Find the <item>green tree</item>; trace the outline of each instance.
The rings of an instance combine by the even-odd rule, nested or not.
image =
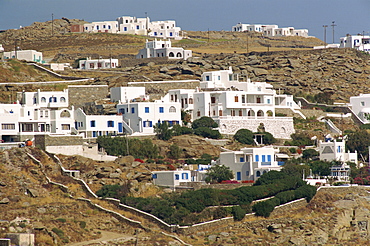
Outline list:
[[[368,153],[368,146],[370,146],[370,134],[365,130],[359,130],[348,135],[348,139],[346,143],[346,148],[352,152],[357,151],[358,153],[364,157],[366,157]]]
[[[308,165],[301,163],[296,163],[296,161],[294,160],[288,160],[284,165],[281,171],[282,172],[290,176],[293,176],[301,178],[303,177],[303,174],[305,174],[305,176],[309,175],[309,171],[310,167]]]
[[[173,131],[169,126],[168,122],[165,122],[161,123],[157,123],[154,127],[154,132],[155,132],[158,139],[166,141],[170,139],[173,135]]]
[[[311,140],[311,139],[307,133],[295,133],[291,135],[292,141],[287,141],[286,140],[285,145],[298,146],[304,146],[313,145],[313,140]]]
[[[218,127],[218,124],[210,117],[204,116],[198,119],[193,121],[192,126],[193,129],[196,129],[201,127],[214,128]]]
[[[235,133],[234,138],[235,140],[241,143],[250,145],[254,144],[253,133],[253,132],[247,129],[240,129]]]
[[[208,169],[207,172],[206,182],[208,182],[212,183],[217,182],[219,183],[224,180],[229,180],[234,178],[234,176],[230,168],[223,165],[215,165]]]
[[[194,134],[197,135],[207,138],[217,139],[221,139],[222,137],[222,136],[218,130],[212,130],[211,128],[205,127],[199,127],[194,130]]]
[[[276,142],[276,140],[271,133],[267,132],[262,133],[263,135],[263,144],[268,145],[270,145]],[[259,134],[261,134],[260,132]]]
[[[331,172],[330,167],[334,164],[331,162],[324,161],[318,160],[314,161],[309,162],[309,165],[313,173],[321,176],[326,176],[330,175]],[[351,171],[352,173],[352,168]]]
[[[182,150],[181,152],[181,150],[177,144],[173,144],[169,147],[169,151],[168,154],[170,158],[176,159],[180,158]]]
[[[319,152],[314,149],[305,149],[304,151],[303,149],[302,158],[307,160],[319,155]]]

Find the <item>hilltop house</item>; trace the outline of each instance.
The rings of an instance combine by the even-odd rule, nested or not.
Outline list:
[[[294,131],[293,120],[291,117],[279,117],[275,116],[275,108],[283,108],[294,111],[300,108],[293,100],[293,96],[281,94],[277,94],[270,84],[263,82],[251,82],[249,79],[245,82],[239,82],[237,74],[233,74],[231,67],[229,70],[225,70],[208,72],[203,73],[199,88],[194,90],[184,89],[179,89],[169,90],[169,94],[170,102],[180,102],[183,110],[189,112],[193,121],[204,116],[212,117],[218,123],[221,134],[235,134],[237,130],[244,128],[255,132],[262,123],[266,131],[274,135],[274,137],[288,139]]]
[[[350,102],[349,106],[351,107],[354,114],[365,124],[370,123],[370,94],[361,94],[358,96],[354,96],[350,97]]]
[[[88,58],[85,60],[79,60],[79,69],[85,70],[94,69],[98,69],[117,68],[118,66],[118,59],[111,59],[113,58],[107,59],[94,59]]]
[[[176,22],[174,20],[158,21],[150,21],[149,17],[144,18],[140,18],[128,16],[117,17],[117,21],[119,25],[119,33],[126,34],[143,35],[147,35],[151,37],[168,39],[171,38],[178,40],[182,39],[182,36],[180,36],[181,28],[176,26]]]
[[[370,36],[368,35],[348,35],[345,37],[341,37],[340,39],[340,43],[339,48],[355,48],[355,49],[369,53],[370,53]]]
[[[4,52],[3,54],[3,58],[6,59],[15,59],[28,61],[33,62],[44,63],[43,59],[43,55],[42,52],[40,52],[33,50],[15,50],[17,51]]]
[[[272,170],[280,171],[285,161],[278,161],[277,152],[278,154],[278,149],[274,149],[273,147],[263,147],[261,148],[243,148],[239,151],[234,151],[222,152],[217,162],[218,165],[224,165],[230,168],[232,171],[236,180],[239,181],[252,180],[256,180],[263,174],[268,172]]]
[[[126,103],[132,100],[141,100],[146,101],[144,100],[149,100],[149,98],[145,93],[145,87],[112,87],[110,90],[110,98],[112,102],[118,102],[118,103],[122,102]]]
[[[162,57],[166,57],[170,59],[183,59],[185,60],[192,56],[192,51],[190,50],[184,50],[183,48],[179,47],[172,47],[171,45],[171,41],[169,40],[158,40],[156,39],[152,41],[146,41],[145,48],[140,50],[138,54],[137,53],[136,58],[141,58]]]
[[[278,25],[273,25],[251,24],[246,24],[238,23],[238,24],[232,27],[232,31],[237,32],[250,32],[252,31],[262,33],[266,36],[268,37],[289,36],[295,36],[308,37],[308,30],[306,29],[296,29],[293,27],[287,27],[279,28]]]
[[[118,33],[119,28],[118,27],[118,22],[116,21],[99,21],[101,22],[96,22],[88,23],[84,24],[84,32],[93,33],[98,33],[102,32],[107,33]]]

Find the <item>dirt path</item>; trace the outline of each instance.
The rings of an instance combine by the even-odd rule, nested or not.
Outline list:
[[[68,244],[67,246],[82,246],[89,245],[97,243],[104,241],[108,241],[120,239],[120,242],[125,242],[135,238],[134,237],[130,235],[112,232],[106,231],[101,231],[101,238],[94,240],[87,241],[75,243]]]

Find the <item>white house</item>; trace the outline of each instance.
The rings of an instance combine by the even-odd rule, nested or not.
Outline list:
[[[17,51],[4,52],[3,54],[3,58],[6,59],[15,59],[28,61],[41,63],[45,62],[43,60],[43,56],[42,52],[40,52],[33,50],[15,50]]]
[[[93,33],[103,32],[106,33],[117,33],[119,29],[117,21],[99,21],[101,22],[96,22],[88,23],[84,24],[84,32]]]
[[[219,129],[222,134],[235,134],[236,131],[242,128],[248,129],[256,132],[259,125],[263,124],[266,131],[272,134],[277,138],[282,138],[289,139],[291,134],[294,133],[293,119],[290,117],[275,117],[275,108],[287,108],[293,110],[301,108],[293,101],[293,97],[289,95],[277,94],[270,84],[263,82],[251,82],[249,79],[245,82],[239,82],[237,74],[233,74],[231,67],[229,70],[225,70],[208,72],[203,73],[200,88],[193,90],[169,90],[170,102],[181,102],[183,110],[189,112],[194,120],[204,116],[212,117],[219,125]]]
[[[118,59],[111,59],[113,58],[107,59],[94,59],[88,58],[85,60],[80,60],[79,63],[79,68],[83,70],[96,69],[118,68]]]
[[[351,107],[354,114],[358,116],[363,123],[370,123],[370,94],[359,94],[361,95],[357,96],[350,97],[350,102],[349,106]]]
[[[122,114],[123,120],[123,126],[129,134],[136,133],[153,134],[154,132],[154,127],[156,123],[160,123],[167,122],[170,126],[178,124],[181,124],[181,106],[179,102],[170,102],[168,99],[168,94],[160,100],[156,100],[153,102],[132,100],[126,103],[122,103],[117,105],[117,110],[119,114]]]
[[[150,28],[149,36],[159,38],[166,38],[164,39],[172,38],[176,40],[181,40],[182,36],[180,35],[181,29],[180,27],[176,27],[176,22],[173,20],[167,20],[165,21],[154,21],[149,24],[149,30]]]
[[[119,27],[119,33],[125,34],[142,35],[147,35],[148,30],[150,21],[149,17],[144,18],[140,18],[128,16],[121,16],[123,17],[119,17],[116,19],[118,23]]]
[[[192,51],[190,50],[184,50],[183,48],[179,47],[172,47],[171,42],[170,40],[158,40],[156,39],[152,41],[146,41],[145,48],[138,51],[140,52],[136,55],[136,58],[141,58],[162,57],[167,57],[170,59],[183,59],[185,60],[192,56]]]
[[[334,139],[328,139],[328,141],[319,141],[319,148],[320,160],[327,161],[338,161],[342,163],[352,162],[356,164],[357,165],[358,164],[357,151],[353,153],[347,152],[345,152],[345,139],[338,140]]]
[[[284,163],[277,161],[276,154],[278,153],[278,149],[274,149],[273,147],[264,147],[262,148],[243,148],[239,151],[222,152],[217,162],[218,165],[224,165],[230,168],[234,174],[234,178],[238,181],[252,180],[256,180],[263,174],[272,170],[280,171]]]
[[[340,43],[339,48],[354,48],[361,51],[366,51],[364,52],[370,53],[370,36],[368,35],[348,35],[345,37],[341,37],[340,39]]]
[[[105,136],[112,135],[123,134],[123,129],[122,116],[118,115],[88,115],[80,108],[74,111],[75,123],[75,127],[77,134],[82,133],[84,137],[92,137]]]
[[[112,102],[122,102],[126,103],[134,99],[137,99],[145,101],[145,100],[149,100],[149,98],[145,93],[145,87],[112,87],[110,90],[110,98]]]
[[[182,183],[191,182],[192,180],[191,175],[191,171],[189,170],[173,170],[169,171],[153,171],[152,174],[153,182],[155,185],[162,186],[174,187],[179,186],[181,182]]]
[[[277,36],[295,36],[308,37],[308,30],[306,29],[296,29],[293,27],[287,27],[279,28],[278,25],[274,25],[270,24],[269,25],[257,24],[246,24],[238,23],[238,24],[232,27],[232,31],[237,32],[253,32],[251,31],[262,33],[266,36],[270,37]]]

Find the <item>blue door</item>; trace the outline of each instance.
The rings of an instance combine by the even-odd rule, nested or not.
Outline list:
[[[237,180],[241,180],[241,172],[237,172]]]
[[[122,123],[118,123],[118,132],[121,133],[123,132],[123,124]]]
[[[93,137],[96,137],[97,133],[96,135],[96,131],[91,132],[93,133]]]

